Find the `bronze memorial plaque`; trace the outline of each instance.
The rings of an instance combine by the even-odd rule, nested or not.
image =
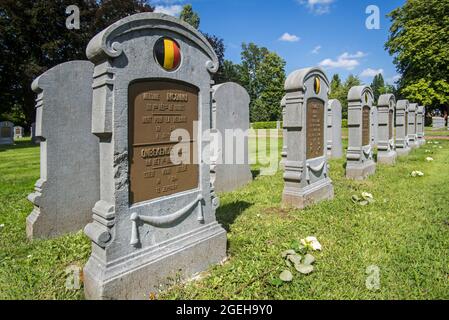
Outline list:
[[[11,128],[9,127],[2,127],[1,129],[0,136],[3,138],[9,138],[11,135]]]
[[[389,140],[393,139],[394,134],[393,129],[394,125],[393,127],[394,121],[394,112],[395,111],[391,110],[389,112]]]
[[[323,101],[315,98],[310,98],[307,103],[307,111],[306,138],[307,151],[306,153],[307,159],[311,159],[324,156],[324,112],[325,110]]]
[[[370,134],[370,109],[367,105],[362,108],[362,144],[363,146],[370,145],[371,141]]]
[[[198,188],[199,182],[199,165],[194,163],[194,145],[197,141],[197,137],[194,131],[194,122],[198,121],[198,88],[176,82],[162,81],[148,81],[131,84],[129,90],[129,123],[130,203],[137,203],[142,202]],[[190,160],[186,163],[174,164],[171,159],[171,154],[178,141],[170,142],[172,131],[182,129],[190,136],[184,138],[182,149],[177,147],[179,156],[184,156],[180,150],[185,149],[190,150]]]

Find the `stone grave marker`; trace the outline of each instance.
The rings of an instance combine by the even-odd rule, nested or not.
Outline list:
[[[342,107],[340,101],[333,99],[328,101],[327,108],[327,156],[330,158],[338,159],[343,157],[342,132]]]
[[[371,110],[374,96],[372,90],[369,86],[356,86],[351,88],[348,94],[348,125],[349,129],[348,136],[347,164],[346,171],[347,178],[358,180],[362,180],[375,173],[376,169],[376,164],[373,159],[373,147],[371,129]]]
[[[89,299],[148,299],[150,294],[158,292],[175,279],[186,279],[226,259],[227,232],[216,222],[215,212],[219,202],[211,188],[210,167],[210,139],[203,134],[210,133],[212,116],[211,87],[213,74],[218,70],[218,58],[207,40],[199,31],[177,18],[157,13],[140,13],[125,18],[111,25],[92,39],[87,48],[87,57],[95,63],[93,93],[93,133],[100,138],[100,199],[93,208],[93,222],[85,227],[85,232],[92,241],[92,253],[84,269],[84,295]]]
[[[396,106],[396,136],[395,145],[398,156],[405,156],[409,154],[411,150],[409,145],[408,136],[408,120],[409,100],[398,100]]]
[[[378,135],[379,139],[378,146],[378,156],[377,161],[380,163],[391,165],[396,162],[397,154],[395,150],[395,139],[394,128],[395,110],[396,100],[393,94],[384,94],[379,97],[378,106]]]
[[[214,141],[211,164],[211,178],[216,192],[229,192],[245,185],[252,181],[252,175],[250,167],[248,148],[249,118],[249,109],[250,97],[244,88],[238,84],[230,83],[221,84],[213,87],[212,129],[214,133],[219,133]]]
[[[35,191],[27,197],[34,205],[34,209],[27,219],[26,224],[27,236],[31,239],[56,237],[64,234],[81,230],[91,221],[93,205],[99,200],[99,163],[98,138],[91,133],[92,105],[92,86],[93,64],[88,61],[71,61],[57,66],[46,72],[35,80],[32,85],[33,91],[37,93],[36,116],[36,138],[41,141],[40,146],[40,178],[35,185]]]
[[[14,129],[14,140],[23,138],[24,132],[24,128],[19,126],[15,126]]]
[[[371,139],[373,147],[377,147],[378,145],[378,110],[377,106],[373,106],[371,109],[371,118],[370,116],[371,122]]]
[[[5,122],[0,122],[0,145],[13,145],[14,143],[14,132],[13,127],[14,129],[14,125],[13,123],[8,121],[3,121]]]
[[[445,121],[443,117],[432,117],[432,126],[433,130],[439,130],[444,129],[445,125]]]
[[[286,104],[286,97],[284,96],[281,101],[281,105],[283,124],[283,134],[282,132],[283,140],[283,146],[281,154],[281,160],[280,165],[281,169],[285,169],[285,162],[287,159],[287,130],[285,126],[285,116],[286,108],[285,110]]]
[[[423,145],[426,143],[425,136],[425,107],[423,106],[418,106],[417,113],[417,141],[419,145]]]
[[[285,83],[286,97],[286,103],[284,121],[284,125],[287,131],[287,158],[285,162],[283,204],[301,209],[323,200],[332,199],[334,195],[333,186],[328,174],[327,151],[327,110],[329,87],[329,82],[327,76],[321,68],[308,68],[295,71],[289,75]]]
[[[409,105],[408,122],[408,135],[409,145],[412,149],[415,148],[419,147],[419,145],[417,139],[417,122],[416,124],[417,118],[417,112],[418,104],[414,103],[410,103]]]

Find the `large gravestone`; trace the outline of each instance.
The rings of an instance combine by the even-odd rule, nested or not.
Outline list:
[[[22,139],[24,135],[24,128],[19,126],[15,126],[14,129],[14,137],[15,141],[17,139]]]
[[[377,160],[380,163],[391,165],[395,163],[397,156],[395,149],[395,139],[394,128],[395,110],[396,100],[393,94],[384,94],[379,97],[378,106],[378,136],[379,140],[378,145],[378,156]]]
[[[14,144],[14,132],[13,127],[14,129],[14,125],[13,123],[8,121],[3,121],[5,122],[0,122],[0,145],[10,145]]]
[[[374,105],[371,109],[371,118],[370,116],[371,122],[371,139],[373,147],[377,147],[378,145],[378,108],[375,106]]]
[[[417,139],[417,126],[416,122],[417,118],[417,112],[418,104],[414,103],[410,103],[408,111],[409,111],[408,116],[408,135],[409,145],[412,149],[415,148],[419,147],[419,145]]]
[[[39,141],[36,136],[36,123],[32,123],[30,130],[31,136],[31,141],[34,143],[38,144],[39,142]]]
[[[48,238],[82,230],[91,220],[91,213],[92,207],[99,199],[99,161],[98,138],[91,133],[92,105],[92,86],[93,64],[88,61],[72,61],[54,67],[35,80],[32,85],[33,90],[38,94],[36,109],[36,138],[40,141],[40,177],[35,186],[35,192],[29,195],[28,199],[34,204],[34,209],[27,219],[27,234],[29,238]]]
[[[342,107],[340,101],[335,99],[333,99],[328,101],[327,108],[327,156],[330,158],[338,159],[343,157],[342,134]]]
[[[426,143],[425,136],[425,107],[423,106],[418,106],[417,113],[417,124],[416,122],[417,128],[417,141],[419,145],[423,145]]]
[[[432,117],[432,126],[433,130],[439,130],[444,129],[445,125],[445,119],[442,117]]]
[[[216,192],[229,192],[245,185],[252,181],[252,174],[250,169],[248,147],[249,119],[249,109],[250,97],[243,87],[235,83],[225,83],[213,87],[212,128],[216,136],[213,147],[211,165],[211,178]]]
[[[219,202],[211,188],[209,140],[203,136],[211,129],[211,90],[212,76],[218,69],[218,59],[206,38],[189,24],[167,15],[152,13],[141,13],[122,19],[95,36],[90,42],[87,49],[88,58],[95,63],[93,102],[93,131],[100,139],[100,183],[101,197],[93,209],[93,222],[85,227],[85,232],[92,241],[92,254],[84,269],[84,288],[87,299],[147,299],[151,293],[156,293],[175,279],[185,279],[226,258],[227,232],[216,222],[215,211]]]
[[[348,125],[349,129],[348,136],[347,164],[346,169],[346,176],[351,179],[362,180],[375,173],[376,169],[376,164],[373,159],[373,148],[371,130],[371,110],[374,96],[371,87],[362,85],[351,88],[348,94]]]
[[[281,160],[280,165],[281,169],[285,169],[285,162],[287,159],[287,130],[285,126],[286,101],[286,97],[284,96],[281,101],[282,118],[283,122],[283,135],[282,133],[283,141],[283,146],[281,154]]]
[[[329,82],[323,70],[319,68],[310,68],[295,71],[287,78],[285,86],[286,94],[286,111],[284,121],[284,125],[287,130],[287,158],[285,164],[283,201],[284,205],[291,206],[302,209],[312,204],[323,200],[332,199],[334,195],[333,186],[328,174],[327,159],[327,108],[329,88]]]
[[[411,150],[409,145],[408,136],[408,120],[409,100],[398,100],[396,106],[396,138],[395,142],[396,146],[396,151],[399,156],[405,156],[409,154]]]

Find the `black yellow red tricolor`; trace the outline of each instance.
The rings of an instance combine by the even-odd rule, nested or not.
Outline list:
[[[158,62],[165,70],[170,71],[177,69],[180,64],[181,60],[181,53],[179,45],[173,40],[168,38],[162,38],[157,41],[154,50],[156,59]]]

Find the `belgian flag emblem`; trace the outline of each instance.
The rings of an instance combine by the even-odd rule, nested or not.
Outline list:
[[[314,90],[316,94],[319,94],[321,90],[321,81],[319,77],[315,77],[314,82]]]
[[[173,40],[169,38],[161,38],[156,42],[154,50],[154,55],[159,64],[167,71],[172,71],[178,68],[180,64],[181,60],[181,52],[178,43]]]

